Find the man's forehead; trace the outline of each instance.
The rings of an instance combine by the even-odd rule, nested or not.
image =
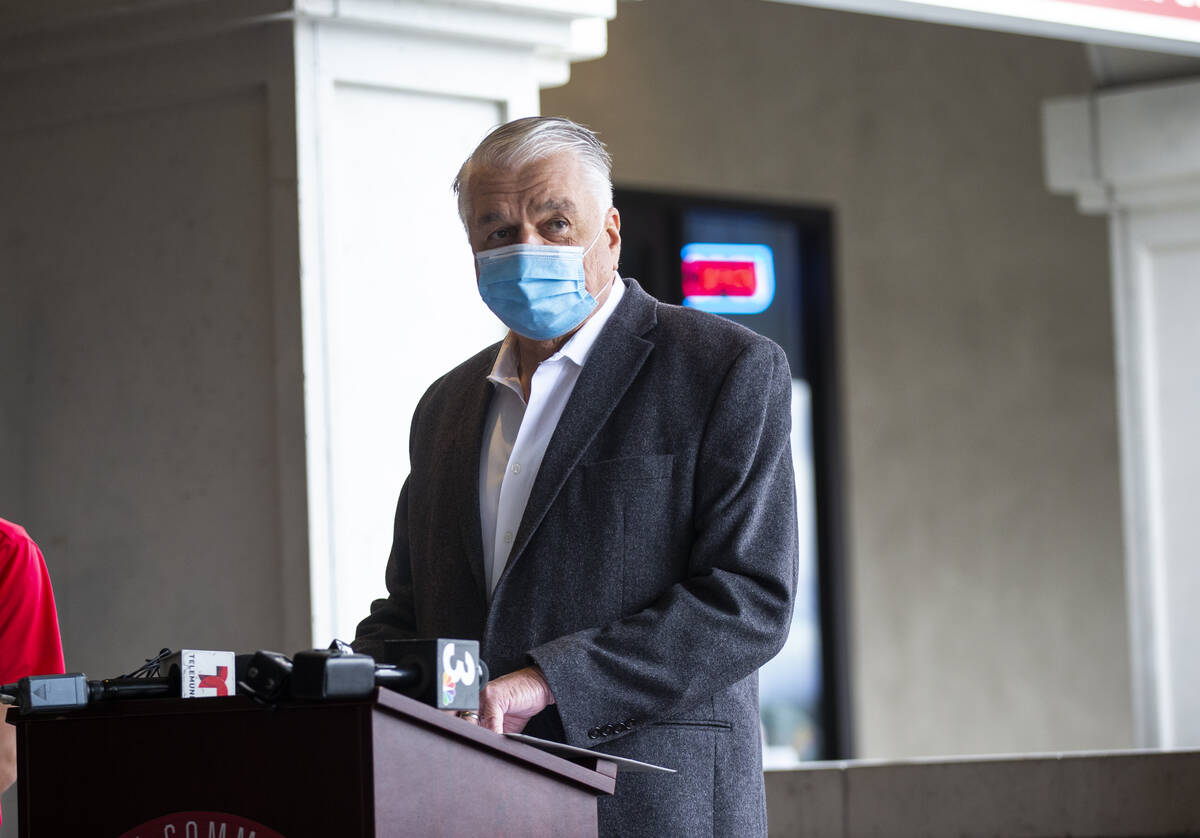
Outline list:
[[[517,168],[498,166],[482,166],[469,174],[467,189],[474,210],[473,215],[480,220],[498,214],[510,214],[515,211],[577,211],[588,205],[590,196],[587,179],[580,163],[572,154],[560,153],[537,159]]]
[[[573,213],[578,210],[578,202],[566,195],[551,195],[523,200],[514,195],[502,196],[481,195],[476,200],[475,221],[484,224],[507,218],[523,210],[538,214],[552,212]]]

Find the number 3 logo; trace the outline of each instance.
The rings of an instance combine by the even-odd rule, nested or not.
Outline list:
[[[447,643],[443,650],[442,662],[443,672],[449,676],[452,682],[456,684],[460,682],[466,686],[471,686],[474,682],[476,675],[476,665],[470,651],[464,651],[462,660],[455,660],[455,643]]]

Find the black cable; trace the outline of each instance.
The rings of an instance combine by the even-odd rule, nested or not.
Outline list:
[[[159,669],[161,664],[164,660],[172,655],[172,650],[164,646],[155,657],[145,660],[144,664],[127,675],[118,676],[119,679],[123,679],[157,677],[159,674]]]

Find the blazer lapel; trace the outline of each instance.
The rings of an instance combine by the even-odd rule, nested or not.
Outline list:
[[[515,564],[584,452],[619,402],[641,368],[654,345],[640,336],[656,324],[656,300],[642,290],[635,281],[629,280],[625,296],[596,340],[548,445],[528,500],[504,573]]]
[[[493,351],[486,354],[478,369],[469,374],[469,384],[464,389],[458,415],[460,419],[449,449],[444,452],[445,474],[448,486],[453,487],[447,496],[462,498],[462,504],[457,511],[451,511],[449,517],[456,522],[463,550],[483,604],[487,602],[479,500],[479,471],[483,429],[491,399],[493,386],[487,379],[499,348],[498,343]]]

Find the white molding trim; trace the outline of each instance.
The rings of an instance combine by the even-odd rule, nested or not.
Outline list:
[[[84,15],[35,21],[12,26],[0,39],[0,71],[43,66],[187,41],[208,38],[228,30],[281,21],[306,21],[497,45],[532,51],[546,63],[545,86],[565,83],[570,62],[598,58],[606,52],[606,22],[616,16],[616,0],[187,0],[136,7],[118,7]]]
[[[1082,212],[1093,214],[1109,213],[1117,208],[1155,208],[1189,205],[1200,201],[1200,79],[1190,80],[1099,92],[1090,95],[1055,98],[1043,103],[1044,152],[1048,187],[1056,194],[1076,194]]]
[[[1136,736],[1140,747],[1176,747],[1199,744],[1200,726],[1189,720],[1191,698],[1200,687],[1200,659],[1193,663],[1183,651],[1200,629],[1200,617],[1180,605],[1185,593],[1200,584],[1200,529],[1175,512],[1191,503],[1200,479],[1200,440],[1186,431],[1200,414],[1200,389],[1186,384],[1196,376],[1196,340],[1186,337],[1188,322],[1200,323],[1200,170],[1200,79],[1048,100],[1043,107],[1044,149],[1047,184],[1052,192],[1074,195],[1082,212],[1109,215],[1128,612]]]

